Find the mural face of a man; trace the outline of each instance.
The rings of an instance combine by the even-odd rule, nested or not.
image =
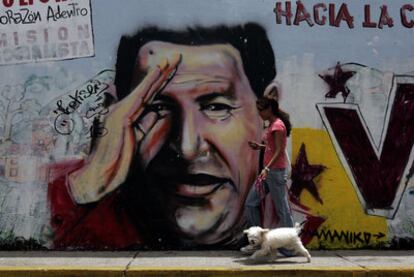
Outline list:
[[[222,44],[203,46],[188,46],[156,41],[146,44],[139,50],[136,75],[144,73],[150,68],[159,64],[161,60],[177,54],[181,55],[182,59],[174,76],[162,92],[147,108],[149,116],[157,114],[158,121],[141,143],[139,157],[147,179],[146,191],[161,217],[167,220],[170,229],[183,239],[196,244],[213,244],[218,242],[234,228],[242,227],[244,203],[248,191],[256,176],[258,163],[258,153],[249,149],[247,141],[260,139],[260,119],[254,104],[256,98],[245,75],[239,53],[234,47]]]

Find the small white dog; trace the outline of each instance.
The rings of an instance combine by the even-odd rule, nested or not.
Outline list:
[[[299,254],[307,258],[307,262],[311,262],[311,257],[309,253],[302,243],[299,237],[298,233],[300,232],[301,228],[299,223],[296,223],[294,228],[287,228],[265,229],[255,226],[243,231],[247,234],[249,245],[240,249],[243,253],[253,249],[259,249],[253,253],[251,257],[253,259],[266,256],[270,254],[273,261],[276,257],[276,252],[278,248],[284,248],[290,250],[292,250],[295,254]]]

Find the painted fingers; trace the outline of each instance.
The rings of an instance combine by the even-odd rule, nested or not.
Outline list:
[[[142,81],[131,93],[125,100],[125,107],[122,107],[123,111],[127,111],[127,123],[131,124],[137,121],[144,111],[146,105],[150,104],[158,94],[162,93],[162,92],[174,76],[180,63],[182,58],[181,54],[177,53],[169,59],[165,58],[160,64],[151,69],[147,75]]]

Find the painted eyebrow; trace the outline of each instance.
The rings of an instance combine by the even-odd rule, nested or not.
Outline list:
[[[213,100],[219,97],[223,97],[228,99],[231,100],[235,100],[236,98],[234,92],[234,91],[231,86],[230,88],[223,92],[213,92],[208,94],[202,95],[196,98],[195,101],[200,103],[201,102],[208,102]]]
[[[214,92],[207,94],[199,96],[194,100],[199,103],[202,102],[206,102],[211,101],[219,97],[224,97],[230,100],[235,100],[236,98],[234,92],[235,91],[231,88],[234,86],[231,86],[231,87],[222,92]],[[164,95],[162,94],[158,94],[153,100],[157,100],[169,102],[174,102],[174,100],[169,96]]]
[[[168,102],[174,102],[171,97],[161,94],[158,94],[154,99],[154,101],[158,100]]]

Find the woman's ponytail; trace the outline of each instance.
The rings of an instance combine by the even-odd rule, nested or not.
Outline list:
[[[291,132],[292,126],[292,125],[290,121],[290,117],[288,113],[280,109],[278,109],[278,111],[275,115],[280,118],[283,122],[286,128],[287,132],[287,136],[289,137]]]
[[[265,109],[269,107],[271,108],[272,113],[276,116],[281,119],[285,126],[287,131],[287,136],[290,136],[292,125],[290,121],[290,117],[289,114],[279,108],[279,105],[277,100],[276,99],[264,96],[260,98],[256,101],[256,105],[261,107]]]
[[[271,105],[271,109],[274,115],[281,119],[285,126],[287,131],[287,136],[289,137],[291,132],[292,126],[291,122],[290,121],[290,117],[288,113],[284,111],[279,108],[279,104],[277,100],[273,98],[268,98],[270,102]]]

